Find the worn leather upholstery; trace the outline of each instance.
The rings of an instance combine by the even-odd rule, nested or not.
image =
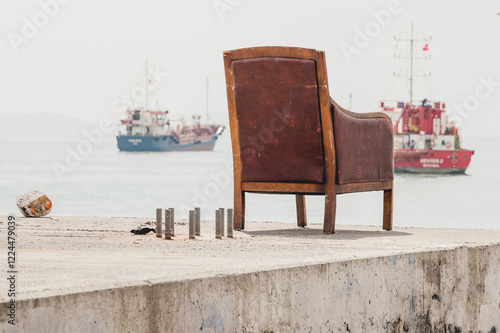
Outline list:
[[[393,160],[393,134],[391,122],[384,118],[356,118],[343,112],[332,105],[331,109],[333,114],[335,143],[337,166],[337,183],[342,184],[389,180],[394,179]]]
[[[320,183],[324,182],[324,164],[315,62],[310,60],[270,57],[262,58],[238,60],[232,62],[235,103],[237,115],[241,163],[241,181],[306,182]]]

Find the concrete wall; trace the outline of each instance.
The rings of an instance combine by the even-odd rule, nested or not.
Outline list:
[[[259,332],[500,332],[500,245],[484,247],[461,247],[453,249],[321,264],[244,274],[81,293],[19,302],[18,306],[17,329],[27,332]],[[0,317],[0,327],[6,328],[5,310]]]

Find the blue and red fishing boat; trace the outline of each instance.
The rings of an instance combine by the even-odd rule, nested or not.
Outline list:
[[[209,124],[208,107],[208,77],[206,88],[206,124],[201,123],[201,116],[192,116],[192,125],[187,125],[185,119],[181,118],[176,120],[168,118],[169,111],[165,110],[153,110],[149,109],[149,78],[148,63],[146,59],[145,77],[144,80],[145,102],[143,106],[130,110],[125,111],[125,115],[121,120],[121,129],[117,137],[117,144],[120,151],[212,151],[218,138],[223,132],[225,127],[221,125]]]
[[[126,118],[121,120],[124,131],[117,136],[117,140],[118,148],[122,151],[208,151],[213,149],[218,138],[224,132],[224,126],[220,125],[204,124],[200,124],[200,117],[193,117],[193,125],[186,125],[183,119],[176,121],[170,121],[167,117],[169,111],[128,110],[126,113]]]

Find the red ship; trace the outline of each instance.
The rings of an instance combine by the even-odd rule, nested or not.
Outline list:
[[[444,103],[438,102],[431,102],[426,99],[419,102],[413,100],[414,77],[429,77],[431,73],[426,73],[424,68],[413,69],[417,65],[422,66],[424,60],[430,59],[428,43],[431,39],[419,34],[415,39],[413,33],[413,24],[412,22],[410,36],[403,34],[400,38],[396,38],[396,49],[398,44],[409,43],[409,50],[404,50],[400,55],[395,55],[395,59],[401,59],[408,68],[401,67],[398,73],[394,73],[395,77],[407,77],[409,81],[409,102],[381,102],[379,110],[388,114],[392,118],[394,129],[394,164],[395,172],[442,174],[464,174],[475,151],[461,148],[461,143],[459,130],[453,122],[448,122]],[[421,48],[415,46],[416,42],[422,42],[427,43]]]
[[[393,121],[394,129],[394,162],[395,172],[420,173],[443,174],[464,174],[475,151],[461,148],[459,130],[453,123],[448,123],[444,103],[436,102],[432,103],[424,99],[419,106],[401,102],[382,102],[379,110],[388,114]]]

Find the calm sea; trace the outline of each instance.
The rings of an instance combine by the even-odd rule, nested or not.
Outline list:
[[[166,153],[148,152],[139,153],[119,152],[114,137],[110,135],[101,143],[87,150],[88,154],[79,160],[72,157],[67,164],[68,152],[77,149],[80,140],[49,139],[43,140],[0,139],[0,150],[2,157],[0,168],[0,214],[19,213],[15,203],[18,195],[33,189],[45,192],[53,202],[52,216],[74,215],[85,216],[146,217],[154,218],[156,208],[176,207],[176,218],[188,218],[188,210],[196,206],[202,206],[202,219],[214,219],[214,210],[220,207],[232,208],[232,191],[231,152],[229,130],[220,138],[213,152],[170,152]],[[467,138],[462,145],[476,151],[466,175],[397,175],[395,180],[394,221],[395,226],[448,228],[500,229],[500,160],[497,139],[487,138]],[[342,195],[338,197],[337,212],[337,224],[382,225],[382,192]],[[247,221],[278,221],[295,223],[295,200],[293,196],[247,194]],[[309,223],[322,223],[324,204],[324,197],[307,197],[307,213]]]

